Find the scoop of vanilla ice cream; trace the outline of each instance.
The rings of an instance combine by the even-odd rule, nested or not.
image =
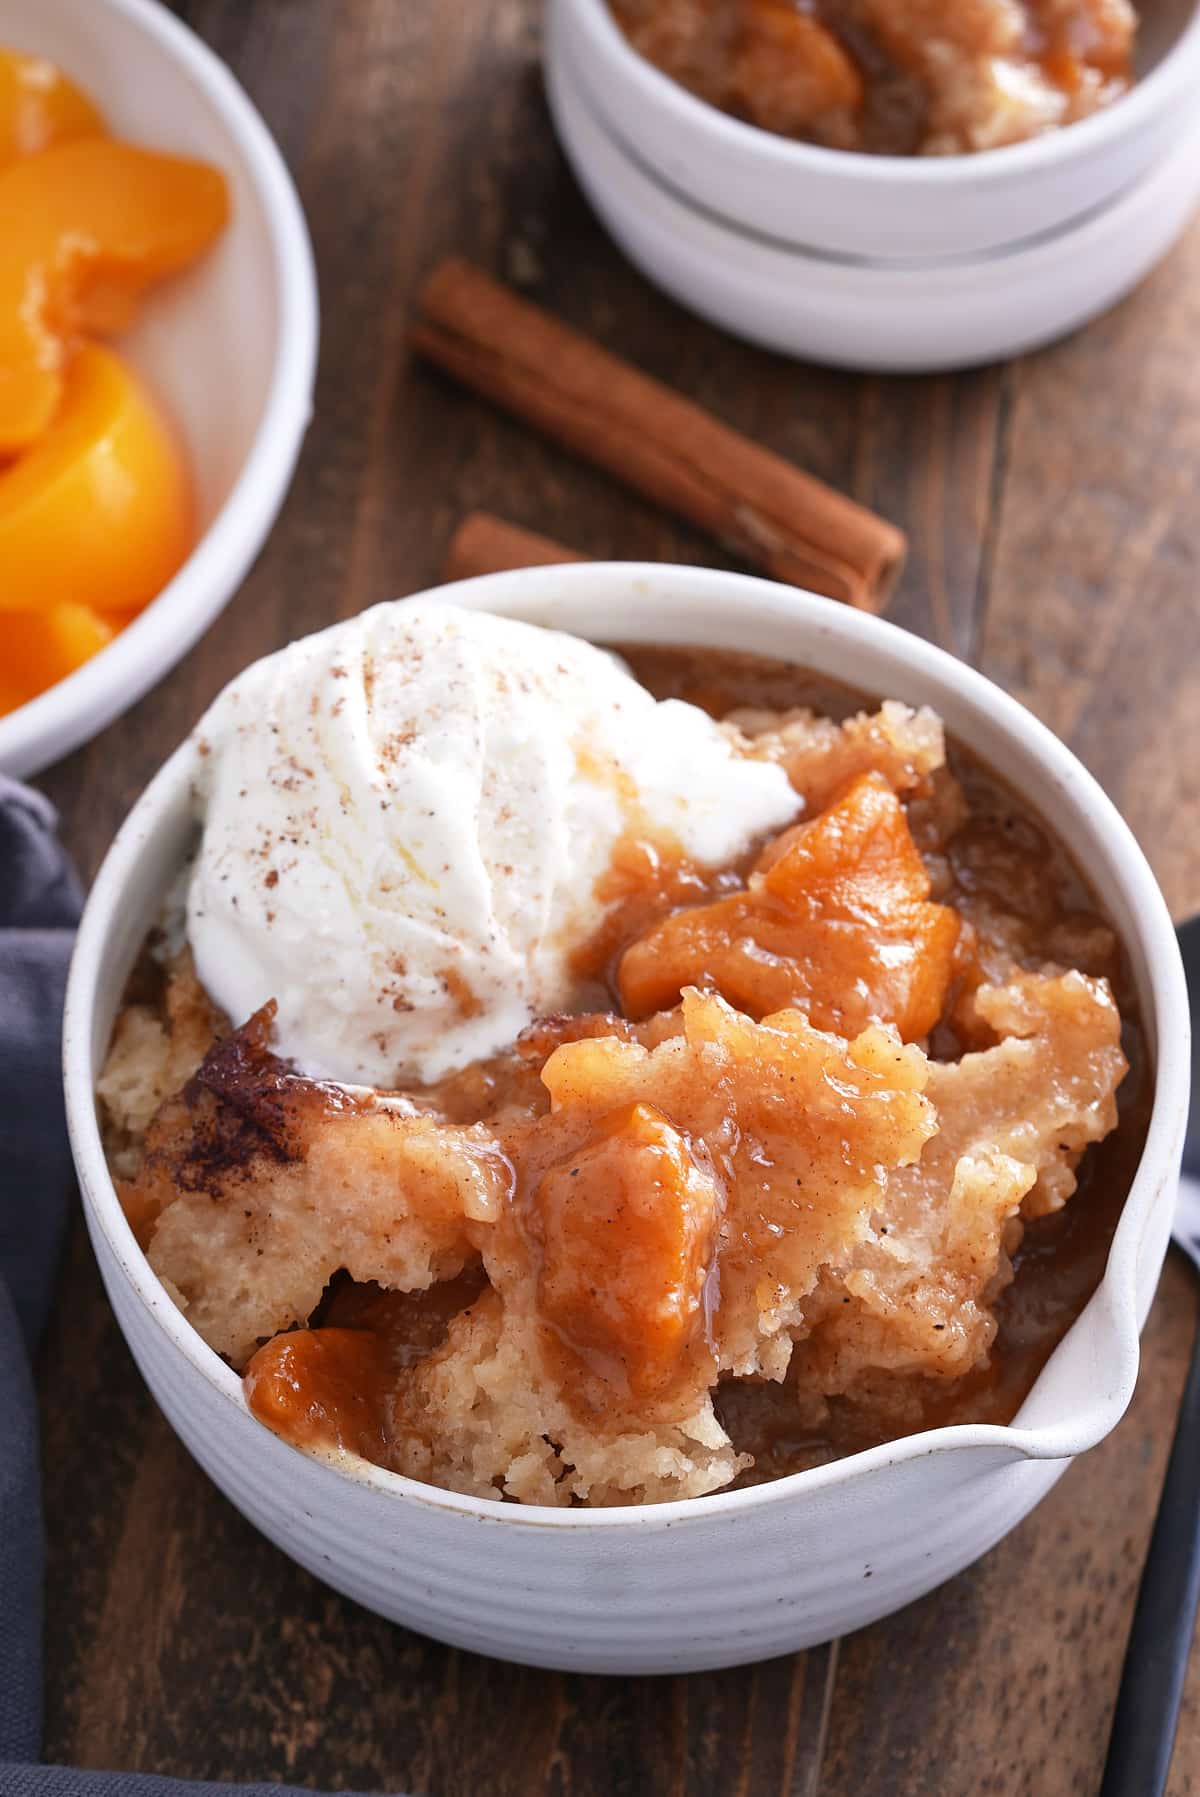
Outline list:
[[[778,766],[740,758],[719,725],[690,704],[656,701],[613,656],[571,636],[438,602],[396,602],[379,606],[254,664],[226,688],[198,726],[197,802],[204,829],[187,894],[187,931],[201,982],[237,1024],[273,997],[278,1050],[314,1077],[379,1086],[431,1081],[507,1044],[535,1017],[570,1008],[578,997],[569,957],[602,923],[607,907],[595,889],[621,836],[630,830],[676,841],[686,858],[706,866],[726,865],[797,814],[800,801]]]

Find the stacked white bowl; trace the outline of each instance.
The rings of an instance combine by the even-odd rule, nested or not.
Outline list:
[[[1139,38],[1138,81],[1127,95],[1089,119],[1021,144],[970,155],[890,157],[824,149],[771,134],[726,115],[691,94],[632,50],[603,0],[549,0],[545,72],[551,109],[562,144],[589,198],[620,246],[647,276],[693,310],[739,335],[785,353],[854,368],[925,372],[991,361],[1046,343],[1106,309],[1138,283],[1176,241],[1200,201],[1200,13],[1195,0],[1162,0],[1145,8]]]

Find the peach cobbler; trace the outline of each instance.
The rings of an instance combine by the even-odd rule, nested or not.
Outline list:
[[[610,0],[615,17],[636,50],[699,97],[763,129],[832,148],[894,154],[975,152],[1020,141],[1084,118],[1117,99],[1131,86],[1137,17],[1130,0]]]
[[[1142,1040],[1119,946],[1061,848],[1001,782],[945,741],[939,718],[895,702],[865,705],[787,665],[693,648],[603,650],[548,631],[424,601],[379,608],[254,666],[215,703],[195,738],[198,842],[185,893],[135,969],[98,1088],[109,1156],[127,1216],[158,1277],[200,1335],[242,1375],[251,1410],[273,1430],[315,1452],[345,1451],[448,1490],[539,1504],[629,1504],[689,1497],[794,1471],[861,1446],[952,1420],[1007,1420],[1097,1282],[1145,1130]]]

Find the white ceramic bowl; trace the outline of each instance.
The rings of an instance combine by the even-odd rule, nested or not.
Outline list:
[[[231,189],[232,218],[219,243],[192,270],[148,297],[136,326],[119,344],[143,372],[183,436],[195,483],[202,536],[187,562],[165,589],[115,641],[70,677],[0,721],[0,769],[19,775],[39,770],[93,735],[136,700],[182,656],[231,598],[266,538],[284,497],[310,415],[317,342],[317,294],[310,242],[296,191],[272,137],[228,68],[156,0],[0,0],[0,45],[45,55],[60,65],[95,98],[115,134],[150,147],[205,158],[223,169]]]
[[[856,369],[929,372],[987,362],[1047,343],[1100,313],[1137,284],[1174,243],[1200,201],[1200,13],[1194,0],[1170,0],[1147,10],[1141,38],[1142,78],[1129,94],[1095,117],[1021,145],[954,157],[875,157],[794,143],[731,118],[687,92],[630,49],[603,0],[550,0],[546,37],[546,83],[551,112],[564,149],[598,214],[635,265],[681,303],[740,336],[783,353]]]
[[[599,120],[630,155],[686,200],[738,227],[796,248],[876,261],[970,256],[1054,230],[1107,203],[1145,175],[1196,122],[1195,94],[1200,86],[1200,15],[1194,0],[1162,0],[1140,7],[1139,82],[1119,103],[1087,120],[1029,142],[973,155],[938,158],[865,156],[801,144],[746,124],[701,101],[633,51],[610,14],[607,0],[550,0],[547,22],[547,65],[573,74]]]
[[[582,187],[613,237],[638,268],[676,300],[723,328],[777,352],[838,366],[894,372],[929,372],[990,362],[1038,348],[1100,314],[1137,285],[1175,243],[1200,202],[1200,113],[1165,158],[1118,198],[1069,225],[1006,249],[939,261],[864,261],[803,251],[772,238],[736,229],[723,217],[685,201],[605,130],[566,60],[547,60],[547,92],[557,132]]]
[[[530,1664],[608,1672],[645,1673],[699,1669],[781,1654],[853,1629],[917,1597],[974,1560],[1021,1519],[1077,1456],[1114,1428],[1134,1389],[1139,1337],[1167,1246],[1189,1095],[1188,1011],[1180,958],[1164,902],[1134,838],[1102,791],[1069,752],[1016,702],[944,653],[880,620],[770,583],[722,572],[630,564],[588,564],[490,576],[448,589],[456,602],[607,640],[699,644],[784,657],[871,691],[937,707],[953,732],[1032,800],[1090,876],[1128,949],[1156,1064],[1154,1106],[1147,1142],[1100,1287],[1045,1368],[1012,1426],[970,1425],[929,1432],[750,1490],[668,1505],[594,1511],[520,1507],[445,1493],[341,1455],[318,1461],[288,1446],[247,1412],[240,1381],[191,1328],[154,1277],[124,1218],[103,1158],[93,1093],[127,972],[195,835],[187,798],[195,751],[185,743],[138,802],[99,873],[79,931],[65,1007],[65,1079],[70,1132],[92,1240],[120,1326],[159,1405],[203,1468],[252,1522],[309,1570],[370,1608],[444,1641]]]

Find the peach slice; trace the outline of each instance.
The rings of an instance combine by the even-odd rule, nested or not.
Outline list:
[[[129,322],[146,287],[186,267],[215,239],[227,220],[228,198],[224,176],[207,165],[97,138],[60,143],[0,172],[0,409],[0,456],[27,449],[50,424],[61,401],[69,350],[80,335],[111,335]]]
[[[105,121],[87,96],[46,58],[0,48],[0,167],[37,153],[58,142],[106,135]]]
[[[696,1162],[685,1139],[654,1106],[636,1101],[605,1118],[579,1150],[548,1168],[536,1187],[534,1228],[542,1246],[539,1300],[543,1317],[575,1354],[610,1384],[642,1400],[664,1392],[676,1375],[699,1322],[704,1285],[713,1249],[719,1206],[713,1176]]]
[[[854,63],[832,32],[791,0],[750,0],[740,11],[728,56],[728,103],[731,109],[765,129],[787,135],[803,136],[812,131],[835,147],[854,148],[857,141],[856,117],[863,104],[863,81]]]
[[[170,430],[137,375],[108,349],[89,344],[78,351],[67,370],[62,408],[35,446],[0,472],[0,615],[74,605],[124,617],[140,609],[159,592],[185,559],[193,538],[193,508],[184,462]]]
[[[13,711],[70,674],[111,641],[118,626],[83,605],[69,603],[37,611],[0,613],[0,716]]]

